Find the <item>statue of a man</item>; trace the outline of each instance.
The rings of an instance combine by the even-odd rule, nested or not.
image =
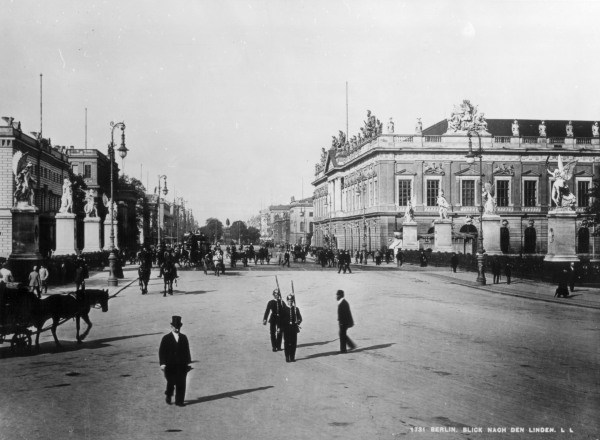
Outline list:
[[[413,196],[408,199],[405,214],[405,222],[414,222],[414,207],[415,201]]]
[[[517,120],[515,119],[513,123],[512,124],[512,134],[514,137],[518,137],[519,135],[519,125]]]
[[[58,213],[67,213],[72,212],[73,197],[72,184],[69,178],[64,178],[63,189],[61,200],[61,206]]]
[[[86,218],[95,217],[97,217],[97,208],[96,206],[94,193],[92,189],[88,189],[86,193],[86,204],[84,207],[84,211],[86,215]]]
[[[539,132],[539,136],[542,137],[546,137],[546,126],[544,121],[541,121],[541,122],[538,127]]]
[[[21,151],[17,151],[13,156],[13,171],[15,178],[16,189],[14,193],[14,203],[15,205],[20,202],[24,202],[28,205],[35,206],[35,201],[34,188],[36,183],[37,183],[33,176],[33,166],[32,162],[28,161],[28,153],[22,153]]]
[[[387,127],[387,131],[389,134],[393,134],[394,132],[394,123],[391,117],[390,118]]]
[[[422,125],[421,118],[417,118],[417,122],[415,128],[415,134],[420,135],[422,134]]]
[[[599,137],[600,135],[600,128],[598,122],[594,122],[594,123],[592,127],[592,133],[594,137]]]
[[[566,126],[566,136],[569,137],[573,137],[573,128],[572,121],[569,121],[567,125]]]
[[[450,207],[450,205],[445,198],[443,190],[440,190],[437,200],[438,208],[439,206],[439,211],[440,219],[448,219],[448,210]]]

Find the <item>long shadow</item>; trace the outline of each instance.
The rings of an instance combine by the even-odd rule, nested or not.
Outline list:
[[[313,355],[309,355],[296,360],[300,361],[307,360],[317,358],[338,355],[342,354],[337,350],[329,352],[322,353],[318,353]],[[355,353],[379,349],[388,348],[396,343],[390,343],[388,344],[374,345],[374,346],[358,348],[349,353]]]
[[[239,390],[208,396],[201,397],[193,400],[187,400],[185,405],[190,405],[212,401],[221,399],[226,398],[234,398],[237,396],[253,392],[266,390],[275,387],[273,386],[267,386],[251,389],[245,389]]]
[[[334,339],[334,340],[322,342],[318,342],[302,344],[297,345],[297,348],[301,348],[305,347],[316,346],[326,345],[330,343],[334,342],[338,339]]]
[[[78,351],[84,349],[97,349],[109,347],[111,342],[154,335],[162,334],[162,332],[131,335],[125,335],[116,337],[93,340],[86,340],[80,344],[73,340],[63,341],[59,340],[61,347],[57,347],[54,341],[48,341],[41,343],[38,351],[35,347],[35,333],[32,337],[32,345],[30,350],[17,353],[12,351],[9,347],[4,347],[0,349],[0,358],[25,357],[31,357],[47,353],[59,353]]]
[[[214,290],[210,290],[204,291],[200,290],[198,291],[184,292],[184,294],[189,295],[195,295],[204,294],[216,291]]]

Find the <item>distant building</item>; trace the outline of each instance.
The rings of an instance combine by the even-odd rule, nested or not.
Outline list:
[[[313,210],[312,197],[297,201],[292,197],[290,204],[282,205],[273,205],[261,211],[260,216],[260,224],[261,240],[273,242],[276,246],[280,245],[295,244],[305,245],[310,244],[310,240],[313,232]]]
[[[479,158],[468,164],[469,145],[475,153],[482,147],[483,181],[495,185],[496,213],[508,222],[506,254],[533,250],[537,253],[546,253],[548,236],[546,215],[553,206],[551,195],[554,179],[548,172],[556,169],[559,155],[564,163],[577,160],[572,178],[567,184],[576,198],[576,211],[580,219],[578,228],[587,228],[585,210],[590,202],[587,194],[594,178],[599,178],[600,142],[596,121],[487,119],[465,100],[447,120],[443,120],[423,130],[419,120],[413,134],[384,133],[381,123],[369,112],[360,134],[347,140],[344,135],[334,141],[331,149],[322,151],[320,161],[315,165],[314,196],[315,224],[315,246],[324,246],[333,235],[338,247],[355,250],[365,247],[372,251],[387,247],[393,240],[395,231],[400,233],[409,202],[412,201],[422,247],[428,247],[428,235],[433,220],[439,216],[437,200],[441,190],[451,206],[449,213],[455,233],[474,228],[476,235],[480,224],[471,217],[478,218],[482,197],[479,185]],[[534,248],[525,249],[524,236],[531,219],[536,230]]]

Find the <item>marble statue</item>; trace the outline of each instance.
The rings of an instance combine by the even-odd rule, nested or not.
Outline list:
[[[416,202],[415,197],[411,196],[408,200],[405,213],[405,222],[414,222],[414,206]]]
[[[444,196],[444,193],[441,189],[438,195],[437,202],[439,209],[439,211],[440,219],[445,220],[443,219],[448,219],[448,209],[450,208],[450,204],[449,204]]]
[[[421,118],[417,118],[417,122],[415,128],[415,134],[420,135],[422,134],[422,125]]]
[[[117,204],[113,202],[112,198],[110,199],[105,195],[107,194],[103,194],[103,203],[105,207],[106,207],[108,212],[107,216],[111,216],[111,210],[112,212],[112,217],[116,222],[118,215],[118,211]]]
[[[569,121],[567,125],[566,126],[566,136],[569,137],[573,137],[573,128],[572,121]]]
[[[519,137],[519,125],[517,120],[515,119],[513,123],[512,124],[512,135],[515,137]]]
[[[97,210],[95,199],[94,192],[91,188],[86,191],[86,195],[85,197],[86,201],[86,205],[84,207],[84,211],[86,215],[86,218],[94,217],[98,217]]]
[[[394,123],[391,117],[390,118],[387,127],[387,133],[392,134],[394,133]]]
[[[600,133],[600,128],[598,122],[594,122],[594,123],[592,126],[592,133],[594,137],[599,137]]]
[[[484,190],[482,196],[482,200],[484,200],[484,214],[494,214],[496,210],[495,186],[491,184],[491,181],[484,184]]]
[[[14,193],[14,206],[18,203],[24,203],[29,206],[35,206],[35,199],[34,188],[36,183],[37,183],[33,176],[33,166],[32,162],[28,161],[28,153],[22,153],[21,151],[17,151],[13,156],[12,164],[13,168],[13,172],[15,177],[16,189]]]
[[[542,137],[546,137],[546,126],[544,121],[541,121],[541,122],[538,127],[539,132],[539,136]]]
[[[575,203],[575,197],[569,190],[567,183],[572,177],[577,160],[569,162],[565,165],[563,165],[561,154],[558,157],[558,168],[552,171],[548,168],[549,160],[549,155],[546,161],[546,166],[548,174],[555,179],[552,188],[552,199],[557,207],[566,207],[573,208]]]
[[[64,178],[63,186],[63,190],[61,200],[61,205],[58,213],[68,213],[73,211],[73,195],[72,184],[69,178]]]

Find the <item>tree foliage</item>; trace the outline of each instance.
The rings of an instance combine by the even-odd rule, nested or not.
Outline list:
[[[200,232],[204,234],[208,237],[211,242],[215,242],[220,240],[223,234],[223,225],[221,221],[215,218],[210,217],[206,221],[205,226],[200,228]]]
[[[256,228],[252,226],[248,228],[247,233],[248,242],[251,243],[256,244],[260,242],[260,231]]]
[[[230,227],[230,231],[231,239],[239,243],[245,244],[247,240],[247,235],[248,229],[245,223],[239,220],[232,222]]]

